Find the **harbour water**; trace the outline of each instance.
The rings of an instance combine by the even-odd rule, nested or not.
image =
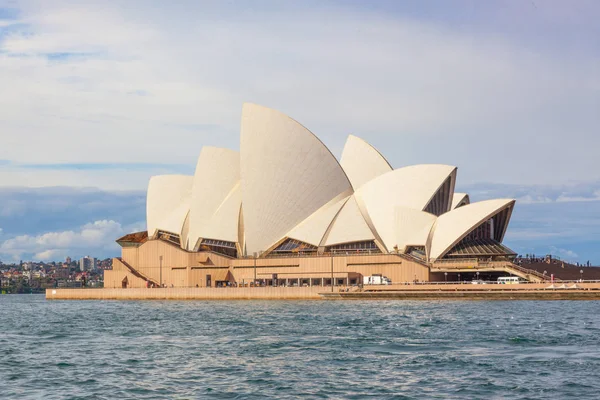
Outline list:
[[[598,398],[600,394],[600,302],[592,301],[169,301],[46,301],[43,295],[0,295],[0,398],[5,399],[60,399],[271,398],[457,398],[496,398],[531,399]]]

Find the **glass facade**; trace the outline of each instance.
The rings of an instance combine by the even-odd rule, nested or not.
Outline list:
[[[318,248],[315,246],[298,240],[292,239],[287,239],[278,246],[270,253],[271,255],[294,254],[316,254]]]
[[[370,241],[363,241],[347,243],[331,246],[327,248],[327,252],[330,252],[335,254],[342,253],[350,254],[355,253],[379,253],[381,252],[373,240]]]
[[[212,239],[203,239],[199,247],[199,251],[210,251],[221,254],[231,257],[237,257],[237,248],[236,243],[232,242]]]

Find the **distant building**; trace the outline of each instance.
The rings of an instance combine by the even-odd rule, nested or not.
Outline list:
[[[97,263],[97,259],[89,256],[85,256],[79,260],[79,263],[80,271],[84,272],[85,271],[92,271],[96,269]]]
[[[71,257],[66,257],[65,262],[67,264],[71,264],[72,260]]]

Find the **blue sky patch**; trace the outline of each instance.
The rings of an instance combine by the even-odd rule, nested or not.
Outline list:
[[[15,20],[19,18],[20,12],[18,9],[14,8],[6,8],[0,7],[0,20]]]

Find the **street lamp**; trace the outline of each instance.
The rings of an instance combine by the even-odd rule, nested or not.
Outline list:
[[[458,281],[460,284],[460,273],[458,273]]]
[[[447,281],[447,277],[448,273],[446,272],[444,272],[445,278],[446,283]]]
[[[334,269],[333,254],[331,254],[331,291],[334,292]]]
[[[160,287],[162,287],[162,266],[163,256],[161,256],[163,255],[159,256],[160,270]]]
[[[255,252],[253,253],[254,257],[254,286],[256,286],[256,282],[257,278],[256,273],[256,265],[257,253]]]
[[[581,268],[580,273],[580,281],[583,281],[582,277],[583,273],[583,271]]]
[[[479,280],[479,278],[480,272],[478,271],[476,272],[477,280]]]

